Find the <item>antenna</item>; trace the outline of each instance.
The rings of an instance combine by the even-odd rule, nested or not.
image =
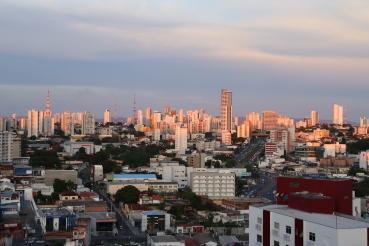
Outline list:
[[[137,122],[137,115],[136,100],[136,96],[134,93],[133,102],[133,116],[134,124],[138,123]]]
[[[47,96],[45,102],[45,115],[46,117],[50,117],[51,115],[51,100],[50,95],[50,91],[48,88]]]

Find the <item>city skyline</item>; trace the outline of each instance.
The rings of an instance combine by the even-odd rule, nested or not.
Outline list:
[[[110,1],[102,3],[98,1],[76,1],[73,7],[62,1],[16,1],[2,0],[0,4],[0,68],[0,98],[8,103],[0,103],[1,114],[23,113],[26,106],[41,107],[44,96],[42,92],[48,89],[52,91],[56,110],[87,110],[97,113],[114,104],[120,105],[122,115],[129,115],[133,94],[137,95],[139,108],[149,105],[157,109],[169,104],[177,108],[205,108],[214,114],[219,108],[218,100],[208,100],[217,96],[221,88],[228,88],[235,92],[233,100],[234,115],[240,115],[248,111],[276,110],[295,117],[302,117],[312,110],[317,109],[323,119],[330,119],[332,103],[345,105],[348,120],[356,120],[362,115],[368,114],[366,93],[369,89],[369,52],[367,44],[369,39],[367,11],[369,7],[366,1],[324,3],[308,1],[302,1],[298,4],[288,0],[285,4],[236,1],[228,2],[215,1],[199,3],[192,1],[162,1]]]
[[[134,108],[135,108],[136,114],[140,111],[142,115],[143,110],[149,109],[159,112],[164,113],[167,107],[171,107],[179,113],[180,110],[188,111],[202,109],[214,116],[222,118],[221,111],[222,113],[222,106],[220,105],[217,111],[212,112],[206,108],[201,106],[192,108],[176,107],[172,105],[168,104],[162,105],[156,108],[151,105],[147,105],[142,107],[137,107],[136,102],[136,94],[134,94],[132,105],[128,105],[126,109],[127,114],[122,113],[122,110],[119,110],[120,106],[115,103],[114,105],[108,105],[108,107],[104,107],[102,112],[94,110],[88,110],[84,109],[76,110],[75,109],[59,110],[52,109],[52,113],[56,113],[61,114],[64,112],[82,112],[89,112],[93,113],[96,119],[104,122],[106,111],[110,112],[108,117],[115,121],[118,119],[126,119],[132,117]],[[261,113],[270,111],[279,113],[283,117],[284,115],[294,118],[292,119],[300,120],[306,118],[311,117],[313,112],[317,112],[319,114],[318,119],[320,119],[320,113],[319,109],[313,109],[303,115],[299,116],[294,116],[277,109],[275,110],[263,109],[259,111],[252,110],[238,114],[233,114],[232,118],[233,117],[246,118],[246,115],[250,113]],[[47,90],[47,95],[43,102],[44,104],[39,107],[29,107],[24,109],[25,113],[20,113],[13,111],[7,114],[0,114],[0,116],[6,117],[15,114],[19,117],[22,116],[27,116],[27,111],[32,110],[40,110],[45,112],[51,110],[50,105],[53,101],[50,94],[50,90]],[[362,117],[366,117],[365,113],[360,115],[358,119],[348,119],[347,115],[347,111],[344,105],[338,105],[343,107],[345,111],[342,116],[342,121],[349,123],[358,123]],[[332,112],[337,104],[334,103],[330,105],[330,111],[327,115],[327,118],[322,117],[321,121],[329,123],[328,122],[332,121]],[[220,101],[222,99],[223,91],[229,92],[232,98],[232,90],[227,89],[221,89]],[[232,101],[231,103],[231,109],[232,107]],[[218,94],[219,97],[219,91]]]

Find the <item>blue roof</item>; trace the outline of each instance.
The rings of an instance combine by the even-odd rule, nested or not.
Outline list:
[[[158,210],[151,210],[147,211],[144,211],[143,214],[147,216],[160,216],[165,214],[164,211]]]
[[[147,174],[129,173],[123,173],[119,174],[115,174],[113,175],[113,179],[157,179],[156,174]]]

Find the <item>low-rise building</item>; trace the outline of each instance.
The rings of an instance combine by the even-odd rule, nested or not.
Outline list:
[[[192,190],[195,194],[203,196],[207,196],[212,199],[220,199],[234,197],[235,195],[235,174],[230,172],[192,172],[190,175],[190,185]]]

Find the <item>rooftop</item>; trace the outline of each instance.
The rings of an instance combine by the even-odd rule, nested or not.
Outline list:
[[[355,217],[341,214],[331,214],[311,213],[305,212],[298,210],[290,208],[285,205],[269,205],[265,206],[257,206],[262,208],[271,212],[294,218],[296,218],[325,226],[337,229],[346,229],[365,228],[369,228],[369,223]]]
[[[119,174],[115,174],[113,175],[113,179],[157,179],[156,174],[148,174],[130,173],[123,173]]]
[[[158,216],[165,215],[165,212],[160,210],[151,210],[147,211],[144,211],[143,214],[147,216]]]
[[[153,236],[149,238],[154,242],[159,243],[163,243],[178,242],[178,239],[175,237],[171,235],[165,235],[161,236]]]

